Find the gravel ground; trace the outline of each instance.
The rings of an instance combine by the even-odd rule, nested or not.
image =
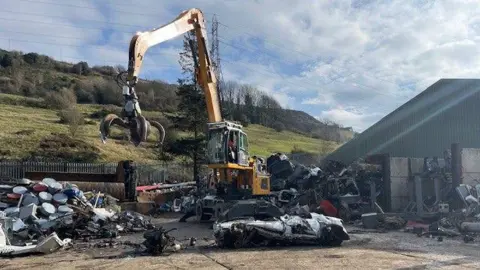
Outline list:
[[[296,247],[268,249],[226,250],[221,250],[214,247],[209,224],[199,224],[194,222],[180,223],[176,222],[177,218],[162,218],[154,221],[169,229],[175,227],[179,230],[172,233],[178,240],[184,243],[188,243],[188,239],[193,236],[198,239],[196,247],[187,249],[167,256],[136,256],[132,247],[100,248],[80,249],[76,248],[44,256],[33,256],[10,259],[0,259],[0,269],[147,269],[301,269],[439,269],[480,269],[480,243],[466,244],[460,238],[454,239],[445,238],[441,243],[435,238],[419,237],[415,235],[402,232],[381,233],[360,231],[356,228],[348,228],[351,233],[351,240],[345,242],[341,247],[333,248]],[[119,240],[140,243],[142,239],[142,234],[123,236]]]

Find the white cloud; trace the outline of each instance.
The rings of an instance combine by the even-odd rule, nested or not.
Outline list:
[[[221,23],[219,28],[224,78],[255,85],[274,96],[281,104],[322,117],[326,117],[361,131],[439,79],[445,77],[476,77],[480,72],[480,6],[476,0],[452,1],[400,1],[361,0],[317,1],[283,0],[245,1],[196,0],[180,2],[163,0],[67,1],[51,5],[22,0],[6,0],[0,15],[0,32],[4,33],[0,43],[0,47],[41,52],[58,58],[86,60],[99,64],[126,64],[128,42],[134,32],[147,30],[171,21],[182,10],[194,7],[202,8],[208,20],[216,13]],[[157,75],[161,80],[162,70],[179,70],[176,54],[181,48],[181,37],[149,51],[142,74],[149,76]],[[33,20],[54,23],[46,24],[27,22]],[[46,35],[64,36],[72,38],[47,37]],[[40,36],[16,33],[11,32],[35,33]],[[59,46],[54,44],[75,45],[79,47]],[[32,16],[27,13],[43,14],[44,16]],[[102,46],[95,49],[94,44]]]
[[[373,113],[363,112],[359,111],[354,108],[348,108],[336,107],[338,108],[333,108],[329,110],[323,111],[322,110],[321,114],[316,118],[321,120],[324,119],[328,119],[338,123],[342,123],[343,126],[347,127],[351,127],[355,130],[363,130],[369,127],[367,123],[376,120],[384,115],[377,113]]]

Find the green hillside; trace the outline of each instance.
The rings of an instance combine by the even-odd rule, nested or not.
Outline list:
[[[70,134],[69,125],[59,123],[59,117],[55,110],[39,108],[43,106],[43,100],[39,98],[27,98],[15,95],[0,94],[0,112],[3,117],[0,120],[1,129],[0,134],[0,159],[27,159],[32,157],[55,156],[72,160],[98,162],[114,162],[125,159],[130,159],[140,162],[149,163],[156,162],[158,154],[153,147],[156,134],[152,134],[148,143],[136,148],[123,139],[111,139],[105,144],[101,143],[98,132],[99,119],[92,119],[91,115],[105,107],[101,105],[78,105],[86,120],[74,138],[63,134]],[[295,149],[311,153],[319,153],[332,151],[338,144],[312,138],[288,131],[279,132],[259,125],[249,125],[245,129],[249,137],[251,153],[266,156],[273,152],[289,152]],[[159,112],[145,112],[145,116],[152,117],[160,116]],[[115,137],[121,137],[122,132],[117,129],[114,133]]]
[[[148,142],[137,148],[129,143],[126,132],[119,129],[115,130],[107,144],[100,143],[98,127],[100,119],[107,113],[120,113],[124,101],[115,78],[125,68],[108,66],[90,66],[85,62],[71,63],[61,62],[45,55],[0,50],[0,108],[2,129],[0,133],[0,159],[84,162],[99,162],[131,159],[140,162],[155,162],[159,160],[191,160],[195,155],[200,161],[204,153],[203,131],[207,120],[203,92],[190,83],[180,80],[175,84],[158,81],[149,81],[141,80],[135,87],[144,115],[149,119],[161,122],[168,130],[162,152],[155,145],[155,134],[151,135]],[[281,107],[274,97],[259,90],[252,86],[229,81],[220,84],[221,94],[222,116],[226,119],[242,123],[249,137],[251,154],[266,156],[274,152],[304,152],[320,154],[329,152],[353,136],[352,130],[329,122],[322,122],[304,112],[285,109]],[[194,129],[200,136],[194,139]]]

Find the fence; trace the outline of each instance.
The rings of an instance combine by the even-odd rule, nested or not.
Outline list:
[[[81,163],[27,162],[5,161],[0,163],[0,178],[17,179],[25,178],[25,172],[48,172],[71,173],[100,174],[116,174],[117,163],[105,163],[101,164],[91,163]],[[181,181],[189,181],[192,179],[193,169],[189,164],[177,163],[164,163],[160,164],[137,164],[137,178],[140,185],[148,185],[148,184],[165,182],[166,180]]]

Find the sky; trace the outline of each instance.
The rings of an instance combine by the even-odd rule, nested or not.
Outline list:
[[[87,61],[91,65],[127,65],[129,40],[138,31],[146,31],[170,22],[182,11],[191,8],[199,8],[204,12],[210,32],[212,18],[215,14],[219,22],[218,31],[223,78],[253,85],[276,98],[283,107],[304,111],[319,119],[328,119],[361,132],[441,78],[476,78],[480,71],[480,6],[477,0],[398,0],[318,0],[314,1],[292,0],[103,0],[0,0],[3,7],[0,11],[0,48],[45,54],[67,62]],[[181,75],[178,59],[182,38],[178,37],[148,50],[141,73],[142,78],[175,82]]]

